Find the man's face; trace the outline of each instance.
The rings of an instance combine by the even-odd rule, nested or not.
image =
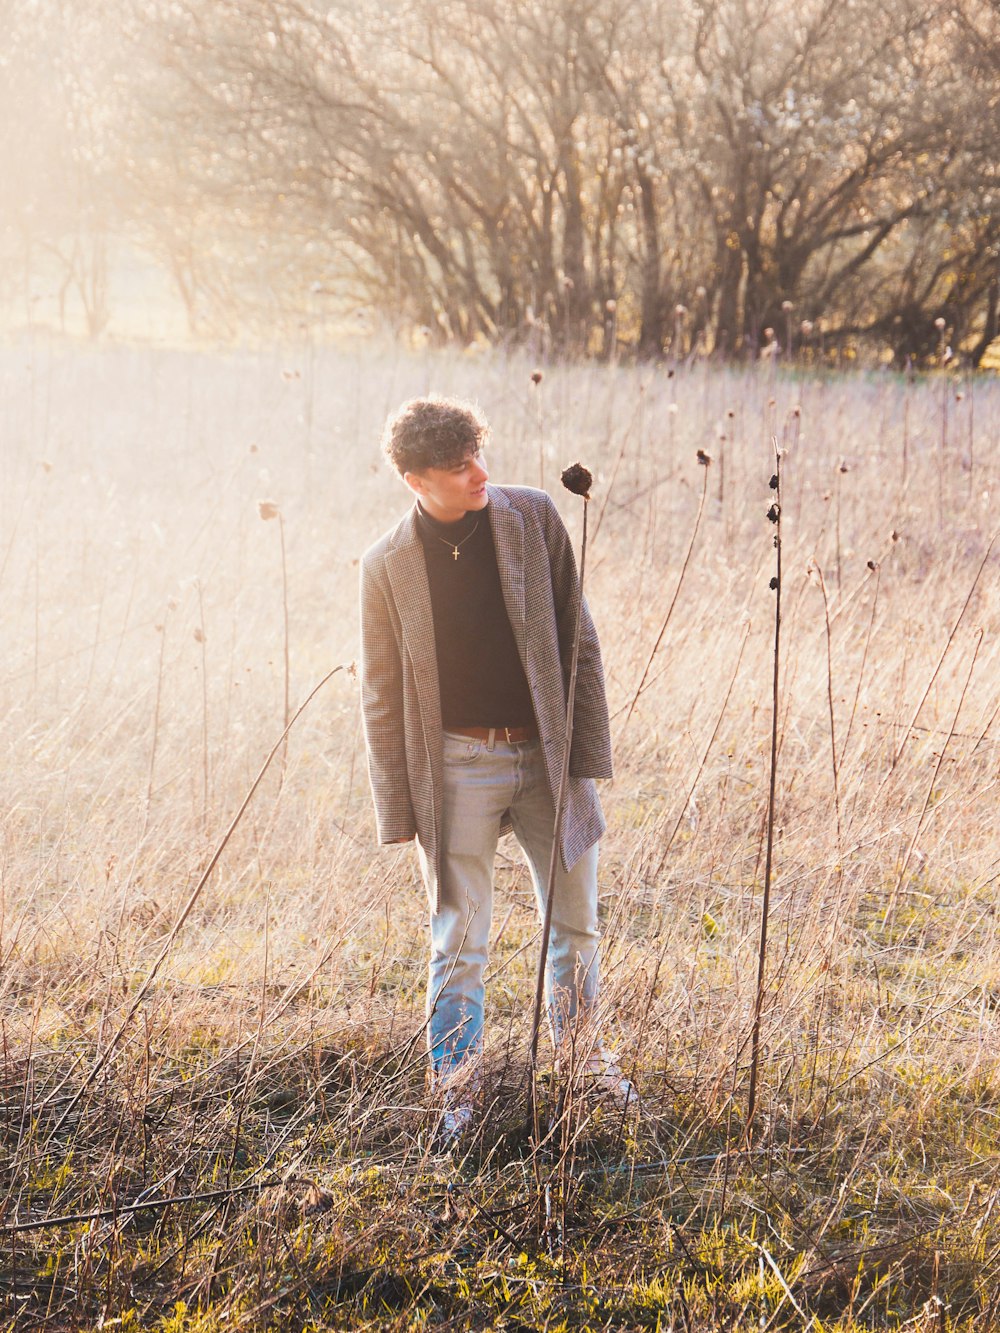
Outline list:
[[[402,479],[418,497],[425,511],[440,522],[457,522],[469,511],[483,510],[488,502],[486,483],[488,475],[481,449],[467,454],[460,462],[448,467],[431,467],[418,472],[407,472]]]

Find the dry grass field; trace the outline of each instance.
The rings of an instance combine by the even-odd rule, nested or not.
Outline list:
[[[984,1329],[1000,1325],[1000,821],[996,818],[1000,758],[1000,560],[989,544],[1000,521],[1000,384],[992,380],[691,367],[548,367],[534,386],[530,360],[360,349],[229,353],[64,348],[40,340],[0,351],[4,413],[0,547],[2,855],[0,859],[0,1329],[232,1329]],[[513,842],[501,844],[489,1003],[488,1098],[475,1132],[456,1156],[436,1154],[422,1055],[425,904],[413,851],[375,847],[354,679],[338,671],[300,714],[211,871],[212,860],[285,721],[325,674],[356,659],[356,560],[408,501],[375,452],[382,417],[402,398],[432,389],[478,398],[493,423],[492,479],[546,485],[579,541],[581,503],[558,487],[559,469],[578,458],[595,470],[586,589],[604,644],[617,756],[602,858],[606,1026],[619,1060],[642,1090],[641,1113],[624,1118],[570,1093],[543,1144],[527,1136],[525,1064],[538,937],[528,879]],[[764,867],[774,638],[772,436],[783,449],[780,711],[774,866],[757,1118],[749,1146],[744,1133]]]

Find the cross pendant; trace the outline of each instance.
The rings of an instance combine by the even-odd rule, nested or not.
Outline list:
[[[453,558],[456,562],[459,557],[459,550],[457,545],[454,545],[452,554]]]

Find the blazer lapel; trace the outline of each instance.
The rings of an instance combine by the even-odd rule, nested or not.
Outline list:
[[[401,524],[394,545],[385,556],[385,567],[393,592],[395,606],[401,622],[404,641],[411,664],[419,698],[421,716],[427,738],[441,735],[440,700],[432,610],[424,553],[416,528],[415,511],[411,511]]]
[[[488,508],[501,586],[508,615],[522,662],[527,663],[524,566],[524,530],[522,517],[498,488],[488,486],[490,501]]]

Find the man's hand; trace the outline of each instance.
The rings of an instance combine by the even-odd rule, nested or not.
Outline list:
[[[390,840],[386,845],[398,845],[407,843],[413,840],[413,835],[407,837]]]

